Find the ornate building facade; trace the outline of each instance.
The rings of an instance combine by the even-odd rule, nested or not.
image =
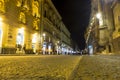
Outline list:
[[[110,53],[113,52],[113,44],[112,40],[113,40],[112,36],[114,29],[114,27],[113,14],[111,6],[112,7],[113,0],[93,0],[91,1],[92,9],[91,7],[92,14],[91,12],[91,17],[88,29],[90,29],[87,32],[88,36],[87,34],[86,38],[87,36],[86,40],[87,38],[88,49],[91,48],[91,47],[88,46],[92,46],[92,48],[92,49],[94,53],[99,52],[106,51],[107,53],[110,52]],[[93,45],[88,45],[91,44]],[[92,37],[92,41],[91,39]],[[90,36],[91,35],[93,36]]]
[[[61,49],[61,44],[67,44],[63,42],[60,41],[65,38],[61,37],[63,36],[68,36],[66,40],[70,40],[71,39],[69,35],[71,34],[68,32],[64,33],[61,31],[67,28],[65,27],[63,27],[62,19],[58,12],[51,1],[52,0],[0,0],[0,53],[4,54],[21,53],[30,53],[43,52],[43,54],[51,54],[56,51],[60,53]],[[72,48],[70,47],[71,43],[68,43],[68,47]],[[60,51],[58,48],[60,45]]]
[[[113,34],[113,44],[114,52],[116,53],[120,53],[120,0],[114,0],[112,6],[114,18],[114,24],[115,26]]]

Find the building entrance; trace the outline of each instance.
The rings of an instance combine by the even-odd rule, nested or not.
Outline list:
[[[38,38],[37,33],[35,33],[34,35],[33,33],[32,44],[32,48],[34,53],[38,52],[37,51],[37,36]]]
[[[0,27],[0,53],[2,53],[2,29]]]
[[[17,36],[16,45],[17,49],[17,53],[23,53],[24,40],[24,35],[23,30],[20,29],[18,32]]]

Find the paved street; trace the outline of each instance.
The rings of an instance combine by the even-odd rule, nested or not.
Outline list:
[[[81,61],[80,60],[79,66],[74,77],[74,80],[120,80],[120,56],[84,56]]]
[[[38,56],[0,56],[0,79],[11,80],[120,80],[120,56],[102,56],[104,55],[98,56],[100,55],[94,56],[79,56],[73,55],[75,56],[69,55],[40,55]]]
[[[9,79],[16,80],[27,80],[25,79],[30,80],[66,80],[70,75],[75,68],[81,58],[80,56],[64,56],[60,55],[56,56],[48,55],[42,55],[40,56],[0,56],[0,79],[4,79],[11,80]]]

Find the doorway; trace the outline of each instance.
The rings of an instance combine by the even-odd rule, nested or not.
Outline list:
[[[24,35],[23,30],[19,29],[17,36],[16,44],[17,50],[18,52],[22,52],[23,51],[24,39]]]
[[[0,27],[0,53],[2,53],[2,29]]]

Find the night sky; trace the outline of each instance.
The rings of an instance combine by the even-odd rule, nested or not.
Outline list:
[[[70,32],[71,34],[71,36],[73,40],[74,41],[76,42],[81,50],[85,48],[85,43],[84,34],[85,30],[88,25],[90,16],[91,9],[90,0],[52,0],[55,6],[62,17],[62,19],[64,23]]]

